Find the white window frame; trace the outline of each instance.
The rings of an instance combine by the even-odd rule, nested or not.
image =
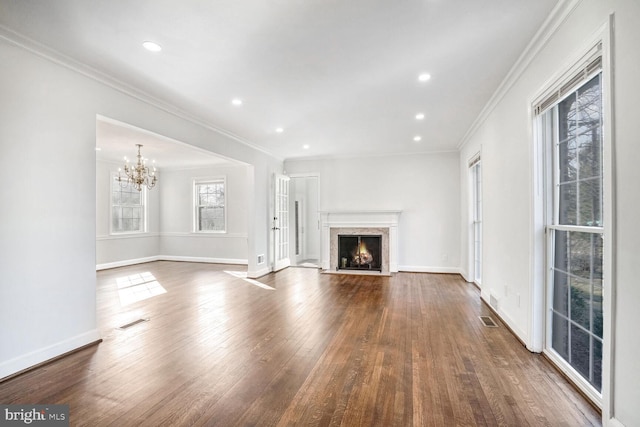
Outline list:
[[[481,155],[479,151],[468,161],[469,181],[469,241],[469,269],[471,281],[479,287],[482,285],[482,170]]]
[[[113,194],[116,187],[122,187],[122,185],[117,181],[118,173],[112,171],[111,176],[109,194],[109,225],[110,235],[119,235],[117,236],[143,234],[148,233],[148,217],[147,213],[148,209],[148,193],[146,187],[143,187],[141,191],[141,196],[142,218],[141,216],[142,226],[140,230],[124,231],[114,231],[113,225],[114,217],[113,213],[114,207],[113,198]],[[125,205],[116,205],[120,207]]]
[[[548,214],[545,188],[551,172],[544,166],[550,164],[551,154],[544,146],[546,136],[541,115],[536,115],[534,107],[580,68],[597,45],[601,43],[602,71],[601,83],[602,87],[603,183],[603,209],[602,213],[604,226],[603,267],[603,280],[605,284],[603,292],[603,309],[602,394],[595,392],[580,376],[560,365],[556,366],[571,379],[594,404],[602,408],[603,419],[609,419],[615,416],[613,412],[613,380],[612,371],[614,324],[612,320],[615,316],[615,288],[614,271],[615,259],[613,251],[615,235],[614,213],[613,134],[614,112],[611,98],[613,83],[611,52],[613,24],[611,16],[609,21],[598,30],[564,66],[543,85],[542,89],[531,99],[530,106],[533,163],[532,168],[532,201],[534,208],[531,224],[532,237],[531,288],[531,313],[529,327],[529,341],[526,346],[532,351],[542,352],[549,356],[546,329],[547,310],[546,279],[547,272],[546,257],[548,240],[546,232]]]
[[[228,210],[227,197],[228,189],[226,176],[217,176],[213,177],[206,177],[194,178],[192,188],[193,200],[192,204],[193,220],[193,232],[200,234],[223,234],[227,233],[228,221]],[[223,230],[199,230],[199,207],[198,200],[199,201],[197,189],[199,185],[214,184],[218,183],[222,183],[224,190],[224,225]]]

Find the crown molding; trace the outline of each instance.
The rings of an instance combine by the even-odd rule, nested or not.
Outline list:
[[[556,5],[540,28],[529,43],[480,113],[469,128],[456,148],[460,150],[465,146],[508,92],[519,79],[536,56],[546,45],[551,38],[571,14],[582,0],[560,0]]]
[[[284,162],[286,162],[332,160],[347,159],[356,158],[360,159],[367,158],[392,157],[420,156],[425,155],[433,155],[459,153],[459,149],[454,149],[452,150],[417,151],[413,152],[396,152],[390,153],[386,152],[382,153],[352,153],[344,154],[322,155],[298,157],[289,157],[284,159]]]
[[[29,38],[3,25],[0,25],[0,39],[36,55],[82,75],[161,110],[226,137],[282,162],[282,158],[260,146],[224,129],[218,127],[200,118],[185,110],[181,109],[150,94],[111,76],[99,70],[81,62],[35,40]]]

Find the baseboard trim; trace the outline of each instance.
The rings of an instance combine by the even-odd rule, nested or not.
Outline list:
[[[224,258],[202,257],[175,256],[168,255],[160,255],[158,260],[169,261],[191,262],[204,263],[224,264],[243,265],[247,265],[249,260],[245,259],[236,259]]]
[[[460,269],[456,267],[441,267],[419,266],[415,266],[399,265],[398,270],[402,272],[430,273],[460,274],[461,274]]]
[[[119,261],[107,263],[99,264],[96,265],[96,271],[114,268],[133,265],[150,262],[156,261],[160,260],[159,256],[151,256],[153,257],[148,257],[133,259]]]
[[[247,273],[247,277],[252,279],[256,279],[261,277],[271,272],[271,270],[268,266],[263,268],[255,271],[248,271]]]
[[[125,260],[115,262],[99,264],[96,265],[96,271],[144,263],[156,261],[168,261],[191,262],[206,263],[223,264],[244,265],[248,265],[248,260],[244,259],[215,258],[209,257],[192,257],[180,256],[158,255],[156,256]]]
[[[605,426],[612,427],[625,427],[625,425],[615,418],[610,418],[605,424]]]
[[[51,362],[72,353],[80,350],[89,346],[96,345],[102,341],[98,329],[94,329],[89,331],[26,354],[0,363],[0,383],[23,373],[27,371]]]
[[[488,309],[498,317],[501,322],[518,341],[526,348],[530,351],[526,343],[522,338],[520,334],[516,328],[512,327],[511,323],[511,319],[503,313],[498,312],[495,308],[491,306],[489,302],[481,294],[480,299]]]

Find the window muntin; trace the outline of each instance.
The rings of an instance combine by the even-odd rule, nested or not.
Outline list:
[[[111,180],[111,234],[141,233],[146,231],[146,189],[139,191],[128,184],[122,183],[118,181],[118,176],[114,174]]]
[[[470,166],[472,182],[472,213],[473,235],[473,276],[474,282],[480,285],[482,278],[482,185],[481,162],[479,158]]]
[[[603,210],[602,99],[601,72],[590,78],[552,108],[543,114],[543,122],[548,128],[546,134],[554,136],[551,146],[553,161],[551,213],[548,226],[550,271],[548,280],[549,322],[547,345],[599,393],[602,388],[603,302],[603,248],[604,232],[602,214]]]
[[[212,180],[200,181],[194,181],[195,214],[194,229],[195,232],[221,233],[226,232],[226,183],[224,178]]]

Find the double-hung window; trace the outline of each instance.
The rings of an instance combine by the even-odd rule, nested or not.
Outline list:
[[[552,359],[576,375],[578,382],[600,393],[602,388],[603,318],[603,288],[608,285],[603,280],[603,250],[605,237],[603,215],[603,117],[601,56],[598,48],[578,71],[573,74],[536,107],[539,126],[547,154],[546,217],[547,251],[547,336],[545,349]]]
[[[217,178],[213,179],[194,180],[194,203],[195,207],[194,222],[194,232],[215,232],[222,233],[226,231],[226,183],[225,178]]]
[[[472,248],[473,270],[473,280],[476,284],[481,285],[482,275],[482,173],[480,156],[476,155],[469,163],[471,177],[472,213],[472,228],[473,244]]]
[[[134,188],[127,183],[118,181],[118,174],[113,174],[111,180],[111,234],[141,233],[146,231],[146,187],[139,191]]]

